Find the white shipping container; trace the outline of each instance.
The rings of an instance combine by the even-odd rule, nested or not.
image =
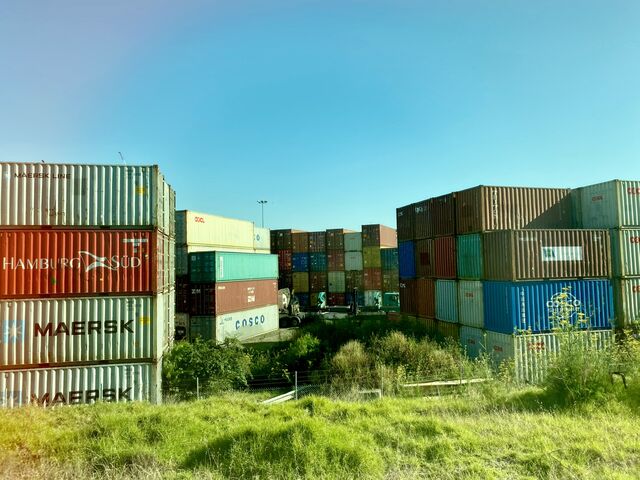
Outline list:
[[[362,250],[362,236],[361,232],[355,232],[351,233],[344,233],[344,246],[345,252],[359,251],[360,253]]]
[[[382,306],[382,292],[378,290],[364,290],[364,305],[367,307],[375,307]]]
[[[175,294],[173,291],[156,296],[132,297],[110,297],[16,300],[0,300],[0,368],[28,367],[35,368],[44,364],[57,366],[68,363],[114,361],[156,361],[170,345],[175,306]]]
[[[640,225],[640,181],[628,181],[614,180],[580,188],[574,198],[579,199],[579,215],[583,228],[609,228],[632,227]]]
[[[470,281],[460,280],[458,283],[458,292],[459,316],[460,324],[478,328],[484,328],[484,314],[483,287],[481,281]]]
[[[271,247],[270,242],[270,230],[266,228],[254,227],[254,242],[253,247],[255,252],[260,253],[271,253],[270,250]]]
[[[362,271],[364,266],[363,265],[363,256],[361,251],[346,251],[345,254],[345,271],[351,271],[353,270],[358,271]]]
[[[51,407],[63,405],[90,404],[98,401],[109,402],[148,401],[155,403],[161,403],[161,364],[133,363],[130,364],[82,366],[62,368],[15,370],[2,371],[0,375],[0,408],[10,408],[31,405]]]
[[[185,210],[176,211],[176,245],[183,245],[212,247],[213,250],[222,251],[239,251],[250,252],[254,251],[254,224],[250,222]]]
[[[485,352],[485,345],[486,343],[484,330],[478,328],[462,325],[460,328],[460,342],[463,350],[470,359],[475,359]]]
[[[175,193],[165,181],[157,166],[127,166],[31,163],[0,163],[0,227],[33,227],[42,226],[65,227],[78,227],[157,228],[162,232],[171,236],[175,235]]]
[[[611,236],[612,262],[613,266],[612,270],[615,277],[631,277],[640,276],[640,229],[614,229],[610,231]]]
[[[279,329],[279,311],[277,305],[272,305],[239,312],[220,315],[216,317],[216,341],[221,342],[228,338],[236,338],[241,341],[266,333]]]
[[[627,279],[617,279],[613,280],[614,301],[615,313],[615,328],[621,328],[640,321],[640,278],[629,278]]]

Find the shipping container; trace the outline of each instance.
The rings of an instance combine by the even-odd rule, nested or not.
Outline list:
[[[192,316],[190,320],[190,326],[191,330],[190,335],[192,339],[200,337],[205,340],[214,340],[219,343],[223,342],[226,338],[235,338],[242,341],[267,333],[277,330],[279,327],[279,314],[277,305],[271,305],[238,312],[229,313],[216,316]]]
[[[572,220],[573,216],[570,189],[477,186],[456,193],[456,229],[458,234],[475,233],[486,231],[513,229],[562,229],[573,228]]]
[[[192,283],[190,294],[190,309],[189,313],[193,316],[213,316],[276,304],[278,299],[278,287],[277,280],[254,280],[217,283]]]
[[[530,330],[535,333],[549,331],[554,327],[558,327],[561,314],[570,314],[571,322],[577,324],[578,314],[584,314],[590,327],[600,329],[612,328],[613,312],[612,288],[609,280],[564,280],[566,281],[513,282],[483,281],[484,320],[486,330],[510,334],[515,331]]]
[[[175,313],[175,341],[189,341],[189,333],[190,317],[188,313]]]
[[[364,307],[365,298],[364,293],[363,291],[359,291],[358,293],[357,291],[357,305],[362,307],[363,305]],[[354,297],[353,293],[349,292],[348,291],[345,295],[345,305],[349,306],[353,304]]]
[[[363,264],[364,268],[382,268],[381,255],[381,251],[380,247],[363,247],[363,253],[362,251],[363,260]]]
[[[416,278],[416,272],[415,243],[412,241],[407,241],[405,242],[400,242],[398,249],[399,276],[402,278]]]
[[[278,279],[278,255],[220,252],[189,253],[190,274],[189,272],[190,281],[194,283],[205,283],[265,279]]]
[[[414,204],[410,204],[396,209],[397,225],[397,236],[398,242],[413,240],[415,235],[414,208]]]
[[[289,229],[281,229],[276,231],[276,242],[277,250],[293,250],[293,235],[296,231]]]
[[[423,324],[428,335],[432,337],[436,337],[439,335],[438,330],[438,321],[434,318],[430,318],[418,317],[418,321]]]
[[[322,231],[323,232],[309,232],[309,252],[322,253],[326,251],[326,232]]]
[[[458,323],[458,317],[457,282],[454,280],[436,280],[435,284],[436,312],[436,317],[437,319],[445,322]]]
[[[329,271],[328,274],[328,293],[344,293],[346,290],[345,275],[345,271]]]
[[[175,290],[176,294],[176,312],[185,313],[189,313],[190,293],[190,284],[188,276],[181,276],[177,277]]]
[[[456,238],[456,244],[457,274],[460,279],[475,279],[479,280],[484,278],[482,240],[482,234],[475,234],[461,235]]]
[[[277,241],[278,237],[277,232],[271,229],[270,234],[270,248],[271,252],[276,253],[278,249]]]
[[[615,315],[615,320],[614,324],[615,328],[622,328],[631,326],[632,324],[640,322],[640,278],[628,278],[624,279],[614,279],[613,283]]]
[[[456,262],[455,241],[455,237],[450,236],[448,237],[441,237],[435,238],[433,242],[435,257],[435,277],[443,279],[456,279]]]
[[[349,271],[352,270],[358,271],[362,271],[364,267],[363,262],[363,256],[361,251],[346,251],[345,254],[345,270]]]
[[[173,335],[173,305],[168,292],[157,296],[133,297],[119,297],[13,300],[0,301],[0,369],[33,368],[56,366],[71,363],[94,363],[112,361],[152,361],[161,358]]]
[[[280,250],[277,252],[278,260],[278,268],[280,272],[291,272],[293,268],[293,255],[291,250]]]
[[[423,200],[423,201],[413,204],[414,216],[415,240],[420,240],[433,237],[433,224],[431,220],[431,212],[429,208],[429,200]]]
[[[382,288],[383,292],[397,292],[399,287],[399,276],[397,270],[382,270]]]
[[[417,315],[417,301],[416,284],[416,280],[410,279],[404,279],[400,281],[399,289],[400,297],[400,306],[401,312],[411,315]]]
[[[252,252],[255,248],[255,225],[251,222],[186,210],[178,210],[176,214],[176,244],[182,246],[197,246],[210,247],[214,250],[235,249],[242,251]],[[270,248],[265,246],[265,250]]]
[[[424,239],[415,241],[415,252],[416,274],[417,277],[435,277],[435,267],[434,244],[433,239]]]
[[[325,291],[320,291],[322,292],[314,292],[310,294],[310,297],[309,304],[311,308],[315,308],[326,307],[326,302],[327,296]]]
[[[395,229],[379,224],[375,224],[371,225],[362,225],[362,247],[397,247],[397,238]]]
[[[292,258],[292,272],[308,272],[310,268],[309,259],[309,253],[293,253]]]
[[[481,281],[467,280],[460,280],[458,283],[458,300],[459,322],[463,325],[479,328],[484,328],[484,313],[483,290],[483,286]]]
[[[358,232],[351,233],[344,233],[344,248],[346,252],[351,252],[355,251],[360,252],[362,251],[362,233]]]
[[[382,306],[386,308],[390,308],[398,310],[400,306],[400,302],[399,293],[396,288],[396,291],[390,292],[382,292]]]
[[[415,279],[415,292],[416,312],[418,316],[428,318],[435,318],[435,282],[433,279],[423,278]]]
[[[608,228],[633,227],[640,226],[640,181],[633,181],[615,180],[579,188],[577,192],[579,199],[579,216],[582,228]]]
[[[344,306],[346,305],[345,294],[343,293],[329,293],[327,299],[327,301],[328,305],[333,306]]]
[[[296,293],[300,307],[304,308],[308,308],[310,305],[310,295],[307,293]]]
[[[254,227],[254,241],[253,246],[254,252],[266,253],[270,253],[270,232],[268,228]]]
[[[163,258],[165,245],[162,236],[150,231],[104,230],[2,230],[0,234],[0,298],[24,298],[44,296],[65,297],[77,295],[120,294],[134,295],[162,291],[169,286],[158,284],[159,258]]]
[[[437,334],[442,337],[446,339],[451,339],[457,342],[461,341],[460,340],[460,325],[456,323],[452,323],[444,321],[437,321]]]
[[[505,361],[511,361],[515,370],[515,377],[518,382],[536,384],[543,381],[548,367],[561,349],[563,341],[567,341],[566,334],[560,333],[528,334],[506,334],[486,331],[486,350],[495,365],[499,365]],[[579,339],[586,344],[590,344],[600,349],[607,347],[613,342],[612,330],[584,331]]]
[[[332,250],[328,250],[326,254],[327,256],[327,267],[329,271],[345,271],[345,252],[341,250],[340,251]]]
[[[344,235],[347,233],[355,233],[349,230],[343,229],[328,229],[326,232],[326,250],[339,250],[344,251],[345,247],[344,240]]]
[[[614,229],[610,231],[611,237],[611,243],[612,265],[613,275],[617,277],[627,277],[640,276],[640,229],[626,229],[622,230]]]
[[[153,403],[161,403],[161,368],[158,364],[144,363],[126,363],[128,364],[82,366],[59,368],[16,370],[4,371],[0,376],[0,408],[11,408],[32,405],[51,407],[63,405],[90,404],[97,402],[149,401]]]
[[[434,237],[443,236],[454,236],[456,231],[455,216],[455,195],[451,193],[441,196],[432,198],[429,200],[428,207],[430,211],[430,217],[432,224],[432,228],[431,229]]]
[[[382,290],[382,270],[379,268],[365,268],[363,278],[364,276],[364,286],[365,290]]]
[[[524,230],[518,231],[507,230],[483,234],[483,243],[485,278],[495,280],[527,280],[565,278],[586,278],[609,277],[611,270],[610,238],[607,230]]]
[[[377,308],[382,306],[382,292],[378,290],[364,290],[364,306],[368,307]]]
[[[350,271],[345,271],[345,292],[351,292],[355,287],[360,291],[364,291],[364,276],[362,270],[354,270]]]
[[[240,248],[227,248],[212,246],[181,245],[176,245],[175,250],[175,265],[176,275],[189,275],[189,265],[188,254],[193,253],[212,252],[216,251],[221,252],[239,253],[260,254],[269,254],[269,250],[262,250],[252,251]],[[278,250],[272,250],[277,254]]]
[[[486,340],[484,330],[477,328],[464,325],[460,325],[460,343],[463,350],[467,357],[471,359],[477,359],[481,354],[485,353]]]
[[[292,278],[293,288],[296,293],[308,293],[310,288],[309,279],[309,273],[305,272],[297,272],[292,274]]]
[[[294,253],[309,253],[309,236],[308,232],[297,232],[292,234],[292,245]]]
[[[14,228],[19,227],[59,227],[79,229],[99,227],[145,229],[157,229],[168,236],[175,237],[175,192],[165,181],[157,166],[128,166],[28,163],[0,163],[0,227]]]
[[[381,260],[381,265],[382,269],[387,271],[392,270],[398,271],[399,267],[398,250],[397,248],[384,248],[380,250]]]
[[[278,288],[280,289],[287,288],[292,289],[293,287],[293,274],[291,273],[283,273],[281,272],[280,276],[278,278]]]
[[[328,269],[328,264],[327,253],[313,252],[309,254],[310,256],[310,271],[315,272],[326,272]]]
[[[311,272],[309,275],[309,279],[310,291],[315,293],[316,292],[323,292],[327,290],[328,280],[328,276],[327,272]]]

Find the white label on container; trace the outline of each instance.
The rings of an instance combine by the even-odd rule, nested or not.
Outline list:
[[[583,261],[582,247],[578,246],[554,246],[552,247],[541,247],[541,253],[543,262],[568,261]]]

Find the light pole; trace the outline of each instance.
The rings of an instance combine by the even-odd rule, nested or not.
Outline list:
[[[264,206],[267,202],[268,204],[267,200],[259,200],[258,203],[261,204],[262,223],[262,228],[264,228]]]

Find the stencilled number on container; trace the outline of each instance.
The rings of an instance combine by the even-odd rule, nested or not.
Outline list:
[[[204,218],[199,216],[195,216],[194,219],[195,223],[203,223],[204,225],[205,221]]]

